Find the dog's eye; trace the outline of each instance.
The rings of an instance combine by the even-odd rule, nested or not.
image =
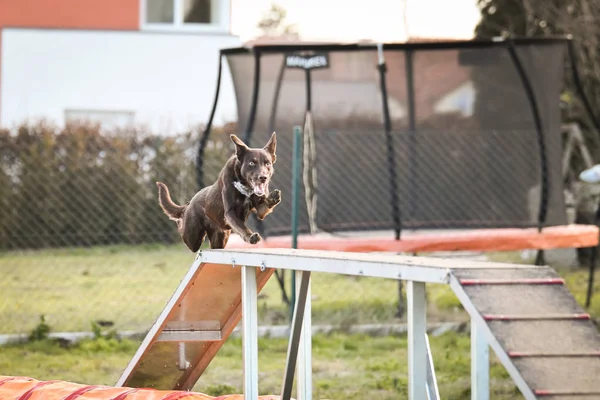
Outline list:
[[[267,161],[265,163],[266,166],[270,166],[271,164],[271,162]]]
[[[254,166],[256,164],[252,161],[250,161],[249,164],[250,166]]]

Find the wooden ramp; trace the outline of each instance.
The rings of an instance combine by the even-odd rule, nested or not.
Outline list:
[[[188,272],[145,338],[134,357],[118,381],[116,386],[142,387],[159,389],[190,390],[234,329],[242,317],[241,291],[242,285],[240,268],[232,268],[231,261],[228,266],[205,263],[200,263],[198,258]],[[257,285],[260,291],[275,270],[270,269],[257,272]]]
[[[454,282],[453,289],[471,316],[479,318],[485,323],[491,335],[505,354],[505,361],[509,362],[537,398],[557,400],[576,399],[600,399],[600,334],[590,318],[577,303],[555,271],[547,267],[513,269],[456,269],[451,272]]]
[[[413,309],[409,316],[409,345],[418,349],[425,334],[425,283],[449,284],[472,319],[472,326],[494,351],[526,398],[559,400],[600,399],[600,335],[589,317],[577,303],[555,272],[547,267],[437,258],[310,250],[274,249],[212,250],[201,252],[117,383],[121,386],[190,390],[241,318],[244,270],[256,271],[256,292],[260,291],[276,268],[308,272],[321,272],[405,280],[409,282],[409,304]],[[472,377],[487,373],[489,360],[473,353],[474,368],[482,369]],[[420,368],[424,368],[417,357],[409,361],[413,391]],[[256,324],[256,309],[252,318]],[[252,351],[244,356],[254,357]],[[411,399],[422,398],[415,394]]]

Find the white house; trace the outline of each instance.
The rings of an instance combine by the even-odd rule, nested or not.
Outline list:
[[[145,125],[157,133],[168,133],[185,129],[192,125],[206,122],[211,111],[217,80],[219,49],[240,46],[242,41],[230,32],[230,0],[47,0],[42,2],[37,0],[0,1],[0,126],[9,127],[27,120],[47,119],[59,124],[72,119],[85,119],[123,126],[130,124]],[[237,119],[234,92],[225,62],[219,104],[214,123],[219,124]]]

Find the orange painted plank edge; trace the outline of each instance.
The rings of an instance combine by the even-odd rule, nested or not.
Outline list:
[[[450,232],[445,232],[438,234],[418,234],[406,233],[399,242],[388,233],[381,236],[351,237],[328,237],[305,235],[300,235],[298,239],[298,248],[303,249],[355,252],[423,252],[450,251],[512,251],[529,249],[581,248],[597,246],[600,231],[596,225],[567,225],[561,226],[544,228],[540,234],[536,228],[518,229],[486,229]],[[226,248],[291,248],[291,236],[274,236],[253,245],[244,242],[236,235],[231,238]]]
[[[202,393],[166,390],[138,389],[133,390],[127,387],[95,386],[84,385],[65,381],[41,381],[26,377],[0,376],[0,399],[19,399],[26,394],[28,400],[64,400],[67,396],[71,399],[88,400],[107,400],[111,399],[130,400],[165,400],[169,399],[202,400],[243,400],[243,395],[239,394],[220,396],[216,398]],[[259,400],[279,400],[280,396],[265,395],[267,396],[259,396]]]

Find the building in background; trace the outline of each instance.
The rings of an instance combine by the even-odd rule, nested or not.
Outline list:
[[[28,120],[47,119],[58,124],[71,120],[90,120],[123,127],[128,125],[145,126],[160,134],[180,131],[207,120],[212,106],[217,79],[219,49],[241,45],[240,39],[230,33],[230,0],[0,0],[0,126],[10,127]],[[215,123],[219,124],[237,119],[234,93],[227,68],[224,64],[220,106],[215,117]]]

